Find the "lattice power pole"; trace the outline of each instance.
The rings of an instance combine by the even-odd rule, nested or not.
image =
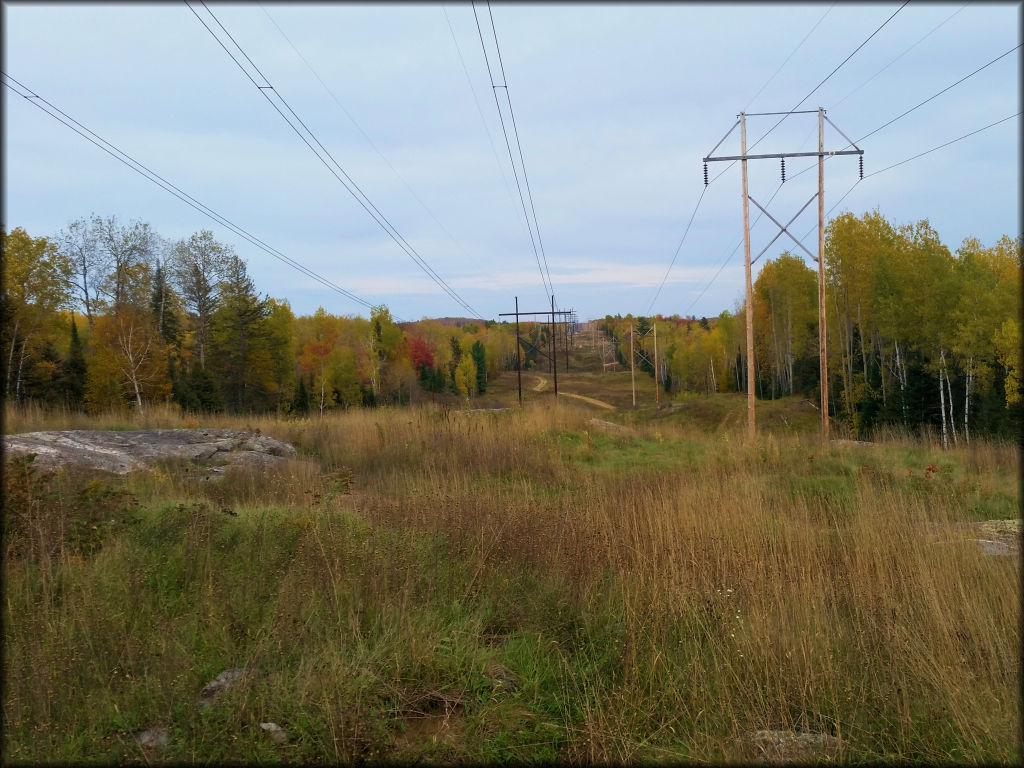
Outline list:
[[[825,156],[860,155],[859,172],[863,179],[863,151],[827,118],[823,108],[817,110],[739,114],[737,121],[704,160],[704,184],[709,185],[707,163],[715,161],[741,161],[742,174],[746,299],[747,389],[748,401],[748,437],[755,437],[755,409],[752,288],[751,267],[784,232],[814,260],[815,256],[787,229],[817,197],[818,202],[818,255],[819,350],[821,387],[821,434],[823,441],[828,439],[829,429],[825,299],[824,266],[824,162]],[[780,159],[782,183],[785,182],[785,161],[786,157],[818,157],[818,190],[786,225],[780,223],[748,193],[747,161],[759,159]],[[746,116],[818,114],[819,139],[817,152],[798,152],[748,155],[746,145]],[[749,202],[753,202],[780,230],[752,261],[750,255]],[[835,151],[824,151],[824,124],[826,120],[855,149]],[[739,124],[742,153],[738,156],[711,156]]]

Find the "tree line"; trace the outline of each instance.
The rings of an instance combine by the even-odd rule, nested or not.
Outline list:
[[[875,210],[858,217],[848,212],[832,220],[826,229],[825,258],[827,355],[831,412],[858,436],[867,436],[880,425],[900,425],[914,430],[926,425],[940,430],[946,445],[970,440],[972,434],[1018,435],[1022,414],[1021,363],[1021,238],[1005,236],[989,247],[970,237],[953,253],[926,220],[897,227]],[[786,252],[763,266],[753,286],[755,381],[751,384],[760,398],[800,395],[820,399],[817,266]],[[644,332],[656,321],[658,328],[659,383],[668,392],[746,392],[746,302],[733,312],[723,312],[717,319],[607,316],[600,326],[617,344],[619,359],[628,366],[628,333],[633,327],[638,367],[654,376],[653,338]]]
[[[515,364],[515,336],[507,326],[485,321],[454,327],[434,321],[397,325],[386,307],[375,307],[368,318],[331,315],[321,308],[312,316],[295,316],[287,301],[257,294],[244,259],[207,229],[175,242],[162,237],[147,223],[94,215],[74,221],[52,236],[34,237],[21,228],[3,232],[3,272],[2,333],[4,390],[9,399],[97,411],[128,406],[143,414],[150,403],[175,403],[191,412],[242,412],[321,413],[333,408],[408,403],[426,395],[453,394],[468,398],[485,392],[488,380]]]

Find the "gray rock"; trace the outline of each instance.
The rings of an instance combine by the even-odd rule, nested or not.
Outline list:
[[[200,693],[199,702],[200,708],[206,708],[225,692],[233,687],[249,675],[249,671],[244,668],[233,668],[224,671],[202,689]]]
[[[288,739],[286,731],[278,724],[271,722],[260,723],[260,728],[267,732],[271,739],[277,744],[285,744]]]
[[[1019,553],[1019,542],[1017,546],[1004,541],[983,539],[976,539],[983,553],[987,555],[998,556],[1013,556]]]
[[[218,429],[157,429],[129,431],[78,430],[57,432],[36,432],[4,436],[4,449],[10,454],[36,454],[35,465],[48,470],[59,470],[71,463],[120,474],[145,468],[160,459],[176,459],[201,463],[266,466],[297,455],[291,444],[264,435],[236,430]]]
[[[164,727],[154,726],[135,733],[135,741],[143,748],[148,749],[162,748],[167,746],[170,739],[169,732]]]
[[[827,734],[788,730],[761,730],[748,734],[746,741],[752,749],[754,758],[760,763],[785,763],[821,760],[832,757],[841,744],[840,740]]]
[[[608,421],[595,418],[590,418],[588,423],[604,430],[618,432],[625,432],[629,431],[627,427]]]

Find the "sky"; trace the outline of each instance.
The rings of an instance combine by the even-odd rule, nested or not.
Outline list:
[[[145,221],[171,242],[207,228],[244,258],[259,293],[288,301],[296,314],[368,315],[367,305],[386,305],[398,319],[470,315],[498,319],[498,313],[549,308],[548,276],[557,305],[584,320],[612,314],[713,316],[741,305],[744,291],[741,165],[711,161],[705,189],[702,161],[745,112],[749,154],[817,151],[817,112],[777,117],[753,113],[826,109],[824,149],[844,150],[852,139],[864,153],[864,180],[858,183],[858,157],[838,156],[825,160],[825,208],[833,213],[878,211],[896,226],[927,219],[952,252],[969,236],[987,245],[1020,233],[1021,6],[1017,3],[584,4],[496,3],[458,4],[3,3],[3,83],[20,89],[3,88],[3,226],[45,237],[90,214]],[[748,160],[749,195],[785,225],[817,191],[817,158],[789,158],[783,185],[778,159]],[[135,172],[34,106],[43,99],[224,218],[214,221]],[[763,250],[780,230],[751,204],[751,256]],[[817,204],[810,204],[788,229],[816,255]],[[330,287],[264,251],[223,224],[224,219],[328,282]],[[753,264],[754,273],[782,251],[804,252],[784,234]],[[895,168],[888,167],[1011,116],[1015,117]],[[741,154],[737,127],[714,155]],[[305,143],[277,111],[308,127]],[[362,206],[341,182],[348,176],[365,196]],[[935,95],[1011,49],[1010,53],[942,94]],[[875,130],[933,96],[928,102],[874,134]],[[387,219],[378,224],[363,205]]]

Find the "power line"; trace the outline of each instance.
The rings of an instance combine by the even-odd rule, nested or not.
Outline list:
[[[864,179],[874,176],[938,150],[988,129],[1019,116],[1023,113],[1019,112],[1014,114],[959,137],[943,144],[879,170],[866,175]]]
[[[910,0],[906,0],[896,11],[877,28],[855,49],[802,99],[794,106],[790,112],[796,111],[808,99],[858,52],[908,4]],[[780,117],[782,118],[748,148],[748,152],[756,146],[788,118],[789,112]]]
[[[512,176],[515,180],[516,188],[519,192],[519,203],[522,207],[522,214],[526,221],[526,229],[529,233],[529,242],[534,252],[534,256],[537,260],[537,267],[541,273],[541,283],[547,296],[553,296],[555,292],[541,265],[541,253],[537,246],[537,241],[541,238],[538,230],[538,238],[534,239],[534,231],[529,222],[529,215],[526,211],[526,201],[522,193],[522,186],[519,182],[519,177],[512,154],[512,143],[509,139],[508,129],[505,125],[505,117],[502,113],[502,106],[498,99],[498,88],[504,87],[508,96],[508,87],[496,85],[494,72],[490,68],[490,59],[487,53],[487,47],[483,40],[483,31],[480,26],[480,19],[476,11],[476,3],[471,3],[473,10],[473,17],[476,23],[476,33],[480,40],[480,47],[483,51],[483,60],[487,68],[487,78],[490,82],[490,90],[495,98],[495,105],[498,110],[498,117],[502,125],[502,133],[505,137],[505,143],[509,156],[509,162],[512,166]],[[525,168],[523,168],[523,181],[525,181]]]
[[[724,268],[743,244],[743,239],[741,239],[721,264],[716,272],[698,295],[689,306],[685,312],[688,315],[690,311],[702,297],[722,272]],[[766,208],[772,202],[782,188],[781,183],[769,198],[765,204]],[[760,212],[749,229],[753,230],[764,215]]]
[[[782,114],[781,118],[764,134],[748,147],[748,152],[760,143],[793,113],[842,67],[858,52],[908,4],[910,0],[907,0],[862,42],[849,55],[790,110]],[[728,165],[711,180],[709,185],[716,181],[733,167],[737,161],[733,161]]]
[[[997,57],[950,85],[944,88],[918,104],[871,131],[856,141],[858,144],[904,117],[970,78],[1021,47],[1018,45]],[[790,180],[794,179],[812,169],[816,167],[816,162],[791,175]],[[854,145],[847,143],[846,148]],[[825,157],[826,162],[831,158]]]
[[[260,8],[285,40],[352,124],[359,132],[405,187],[410,194],[467,258],[472,258],[463,246],[438,218],[425,202],[419,197],[407,181],[377,146],[351,113],[347,110],[340,100],[267,10],[261,3]]]
[[[514,203],[514,199],[496,148],[479,100],[478,96],[452,25],[446,8],[442,2],[442,8],[450,34],[472,95],[478,113],[498,168],[510,200]]]
[[[534,205],[531,189],[515,118],[514,111],[508,87],[494,21],[490,0],[487,0],[488,12],[501,73],[503,86],[515,136],[528,197],[535,228],[548,282],[552,295],[554,292],[548,264]]]
[[[666,282],[689,232],[696,214],[700,206],[708,187],[703,188],[680,241],[676,248],[670,263],[653,298],[646,311],[650,312],[658,298]]]
[[[760,94],[775,77],[798,50],[802,47],[804,43],[834,7],[834,2],[818,20],[811,29],[800,42],[791,52],[775,72],[765,83],[759,90],[757,94],[748,102],[748,107]],[[647,311],[648,313],[660,294],[675,262],[692,223],[694,217],[701,204],[704,193],[703,191],[695,207],[683,236],[674,254],[669,267],[657,289],[655,297]],[[795,111],[799,106],[823,84],[858,51],[883,27],[897,14],[894,13],[870,36],[817,86],[789,112]],[[733,161],[727,165],[724,169],[713,177],[705,186],[705,192],[707,187],[713,184],[733,167],[737,161]],[[787,111],[776,125],[761,137],[751,148],[762,140],[785,120],[789,113]],[[699,299],[704,294],[711,283],[709,283],[697,298]],[[713,278],[712,283],[724,267],[724,262],[722,266]],[[760,213],[754,223],[760,220],[761,216]],[[736,252],[734,248],[733,254]]]
[[[326,148],[253,62],[216,16],[202,0],[200,2],[211,17],[255,70],[266,84],[261,86],[245,68],[214,31],[193,8],[188,0],[184,3],[266,100],[332,174],[395,243],[446,293],[458,304],[475,316],[481,315],[459,296],[412,246],[405,239],[388,219],[380,211]],[[268,95],[268,91],[273,92],[281,103],[308,134],[309,140]],[[318,152],[309,139],[322,151]],[[330,164],[323,155],[330,159]]]
[[[802,99],[790,110],[784,113],[778,122],[750,146],[747,151],[748,151],[765,139],[771,133],[791,114],[797,110],[812,95],[833,76],[882,29],[910,2],[907,0],[889,17],[862,42],[837,66]],[[690,308],[696,304],[696,301],[700,299],[721,272],[725,265],[739,247],[739,244],[736,247],[702,291],[694,301]],[[720,172],[707,184],[705,188],[716,181],[733,167],[737,161],[733,161]],[[782,185],[779,187],[769,200],[774,199]],[[760,213],[754,223],[755,225],[761,219]],[[673,256],[673,263],[677,257]],[[660,285],[658,290],[659,294],[661,289]],[[697,203],[699,208],[700,201]],[[667,272],[665,278],[667,280]],[[822,20],[819,20],[819,25]],[[816,23],[815,28],[818,27]]]
[[[1010,54],[1022,47],[1023,44],[1019,44],[947,87],[925,100],[862,137],[857,141],[860,142],[881,130],[885,128],[946,92]]]
[[[15,84],[17,88],[6,82],[2,83],[9,89],[52,118],[63,124],[129,168],[196,210],[275,258],[347,298],[369,309],[375,309],[375,305],[328,280],[304,265],[270,246],[240,226],[235,224],[120,149],[5,72],[3,77]]]
[[[695,216],[700,206],[707,188],[734,166],[736,162],[733,162],[715,176],[704,188],[695,206],[683,235],[674,253],[669,266],[659,285],[654,298],[647,309],[648,314],[660,295],[660,294],[676,261],[681,248],[685,241]],[[798,44],[794,47],[786,58],[765,82],[744,108],[744,112],[754,102],[804,44],[810,36],[824,20],[835,6],[834,2],[817,21]]]
[[[966,3],[894,58],[865,81],[848,93],[838,101],[832,104],[832,108],[838,107],[842,103],[869,83],[939,29],[970,5],[970,1]]]
[[[918,154],[871,173],[864,176],[864,180],[877,175],[951,145],[976,134],[1020,116],[1023,112],[1018,112],[951,140]],[[839,205],[858,185],[863,180],[858,180],[847,191],[827,212],[826,216],[832,213]]]
[[[782,63],[761,87],[744,108],[744,113],[750,106],[781,71],[790,60],[804,44],[835,6],[834,2],[810,29],[804,37],[790,53]]]

